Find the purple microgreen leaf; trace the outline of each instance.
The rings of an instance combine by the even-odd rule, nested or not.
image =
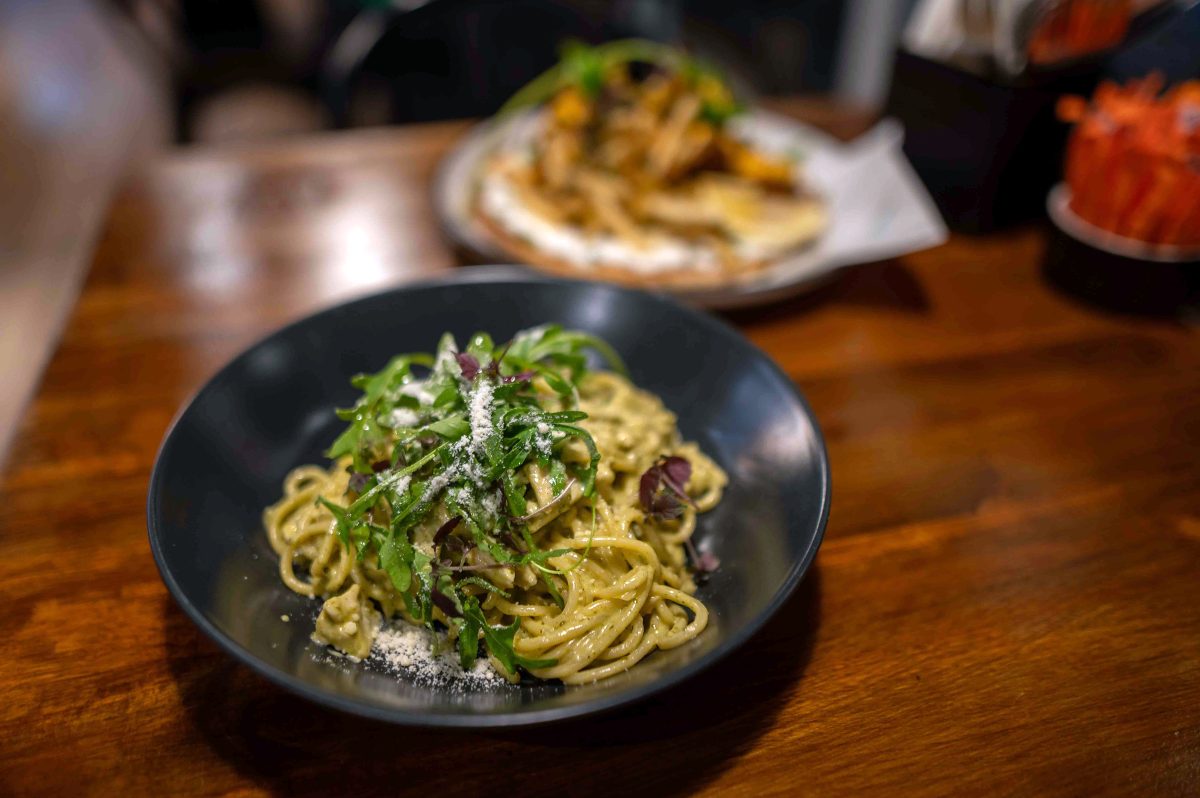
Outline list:
[[[464,379],[471,381],[480,373],[480,365],[477,359],[473,355],[466,353],[459,353],[456,357]]]
[[[460,517],[456,516],[451,518],[439,527],[433,538],[433,542],[435,547],[440,545],[458,525],[462,521]]]
[[[498,377],[500,369],[501,362],[507,354],[509,349],[512,345],[512,340],[510,339],[498,356],[494,357],[489,364],[487,368],[487,374],[491,377]],[[512,380],[505,379],[504,382],[508,382]]]
[[[458,536],[449,536],[442,548],[444,555],[448,558],[457,556],[460,562],[465,559],[466,555],[476,547],[474,543]],[[453,560],[445,561],[445,565],[453,565]]]
[[[448,617],[457,617],[462,614],[451,598],[447,596],[434,586],[431,592],[431,597],[434,604]]]
[[[639,499],[644,510],[651,511],[653,507],[655,494],[658,492],[662,479],[662,469],[656,464],[650,467],[642,476],[639,483]]]
[[[690,478],[692,471],[692,467],[686,459],[676,456],[669,456],[661,460],[660,464],[664,475],[670,487],[680,493],[684,493],[684,488]]]
[[[685,493],[685,486],[691,474],[691,466],[685,458],[671,456],[660,459],[643,474],[639,483],[639,498],[643,508],[653,517],[667,520],[677,518],[683,514],[683,502],[695,506],[694,501]]]
[[[654,498],[651,508],[651,514],[659,519],[670,520],[680,517],[683,513],[683,505],[675,494],[669,491],[664,491]]]
[[[391,465],[390,461],[386,459],[378,460],[372,463],[371,468],[374,473],[379,473],[388,469]]]
[[[360,494],[365,490],[368,476],[359,472],[355,472],[350,476],[348,484],[349,489]]]
[[[721,561],[709,551],[699,552],[691,540],[687,539],[683,542],[693,569],[697,576],[697,581],[702,583],[707,580],[707,576],[718,569]]]

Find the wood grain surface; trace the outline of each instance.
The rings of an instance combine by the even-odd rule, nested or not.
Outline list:
[[[453,267],[457,259],[440,237],[427,200],[430,173],[464,126],[445,124],[347,134],[241,149],[205,149],[167,156],[129,182],[114,204],[82,296],[17,434],[0,492],[0,794],[191,795],[636,795],[640,794],[1195,795],[1200,789],[1200,352],[1194,328],[1108,316],[1055,294],[1039,275],[1044,236],[1036,227],[985,238],[959,238],[924,254],[858,267],[811,297],[728,316],[790,374],[807,394],[827,436],[833,475],[832,517],[816,566],[784,610],[737,655],[664,696],[611,716],[538,730],[488,734],[411,731],[350,718],[291,697],[227,658],[178,611],[158,578],[145,537],[144,506],[149,471],[166,426],[183,401],[236,352],[286,321],[354,295]],[[862,130],[865,119],[815,102],[790,107],[843,136]]]

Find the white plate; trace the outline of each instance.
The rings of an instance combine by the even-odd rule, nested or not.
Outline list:
[[[943,243],[947,232],[933,204],[901,152],[902,130],[896,121],[886,120],[853,142],[844,145],[816,128],[759,108],[734,120],[735,134],[770,151],[796,153],[804,158],[804,176],[813,189],[826,200],[830,226],[814,244],[745,278],[714,289],[663,289],[692,304],[715,308],[733,308],[760,304],[799,294],[829,280],[841,267],[899,256]],[[521,135],[533,119],[528,113],[497,122],[485,122],[471,129],[440,165],[433,185],[433,203],[441,224],[453,240],[486,261],[505,262],[512,260],[472,215],[471,205],[481,162],[502,140]],[[578,274],[583,279],[589,274],[582,268]]]

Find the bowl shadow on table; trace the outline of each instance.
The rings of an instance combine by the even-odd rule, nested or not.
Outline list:
[[[532,728],[470,732],[404,728],[346,715],[291,696],[227,657],[197,631],[173,602],[165,598],[162,611],[168,635],[167,663],[180,692],[189,723],[213,752],[243,775],[279,795],[350,793],[460,794],[520,783],[522,793],[578,795],[652,791],[661,795],[685,795],[696,791],[749,749],[773,724],[786,696],[799,689],[815,644],[821,616],[821,579],[815,563],[796,591],[769,623],[741,648],[696,677],[640,703],[599,716]]]
[[[830,280],[801,295],[760,306],[723,311],[722,315],[728,320],[739,325],[769,321],[810,312],[827,305],[841,304],[921,315],[927,314],[931,307],[927,294],[915,274],[896,258],[843,268],[835,273]]]
[[[1128,317],[1190,325],[1200,322],[1200,251],[1195,258],[1173,262],[1146,260],[1111,252],[1078,240],[1050,223],[1048,227],[1048,241],[1041,265],[1043,278],[1059,295],[1087,310],[1123,317]]]

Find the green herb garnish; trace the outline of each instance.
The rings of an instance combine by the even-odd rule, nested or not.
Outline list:
[[[480,603],[487,593],[507,594],[486,577],[499,567],[534,566],[553,597],[560,595],[552,577],[564,574],[547,563],[571,549],[539,550],[529,523],[550,508],[548,504],[529,515],[524,467],[531,462],[540,465],[560,499],[573,489],[590,499],[600,456],[592,436],[578,423],[588,416],[578,409],[578,384],[588,370],[588,351],[600,355],[611,369],[625,371],[619,357],[605,342],[589,334],[550,325],[524,330],[500,347],[485,333],[476,333],[461,352],[450,334],[443,336],[434,354],[397,355],[378,374],[354,376],[352,384],[363,392],[353,407],[336,411],[349,424],[325,453],[332,459],[349,457],[352,479],[344,507],[323,496],[317,500],[332,513],[339,536],[361,559],[373,553],[414,618],[432,628],[436,606],[457,634],[459,657],[466,668],[477,658],[479,637],[507,671],[548,667],[555,661],[523,658],[511,647],[520,619],[506,626],[489,626]],[[413,530],[430,519],[440,505],[450,516],[433,537],[432,553],[415,545]],[[555,393],[549,397],[535,389],[539,379]]]
[[[569,87],[577,87],[586,97],[595,98],[601,94],[606,76],[612,68],[635,63],[648,64],[679,75],[699,93],[702,105],[699,114],[702,119],[718,126],[745,109],[727,89],[727,82],[717,67],[670,45],[642,39],[624,39],[593,46],[576,41],[568,41],[563,45],[559,62],[520,89],[497,112],[502,116],[549,101],[558,92]]]

